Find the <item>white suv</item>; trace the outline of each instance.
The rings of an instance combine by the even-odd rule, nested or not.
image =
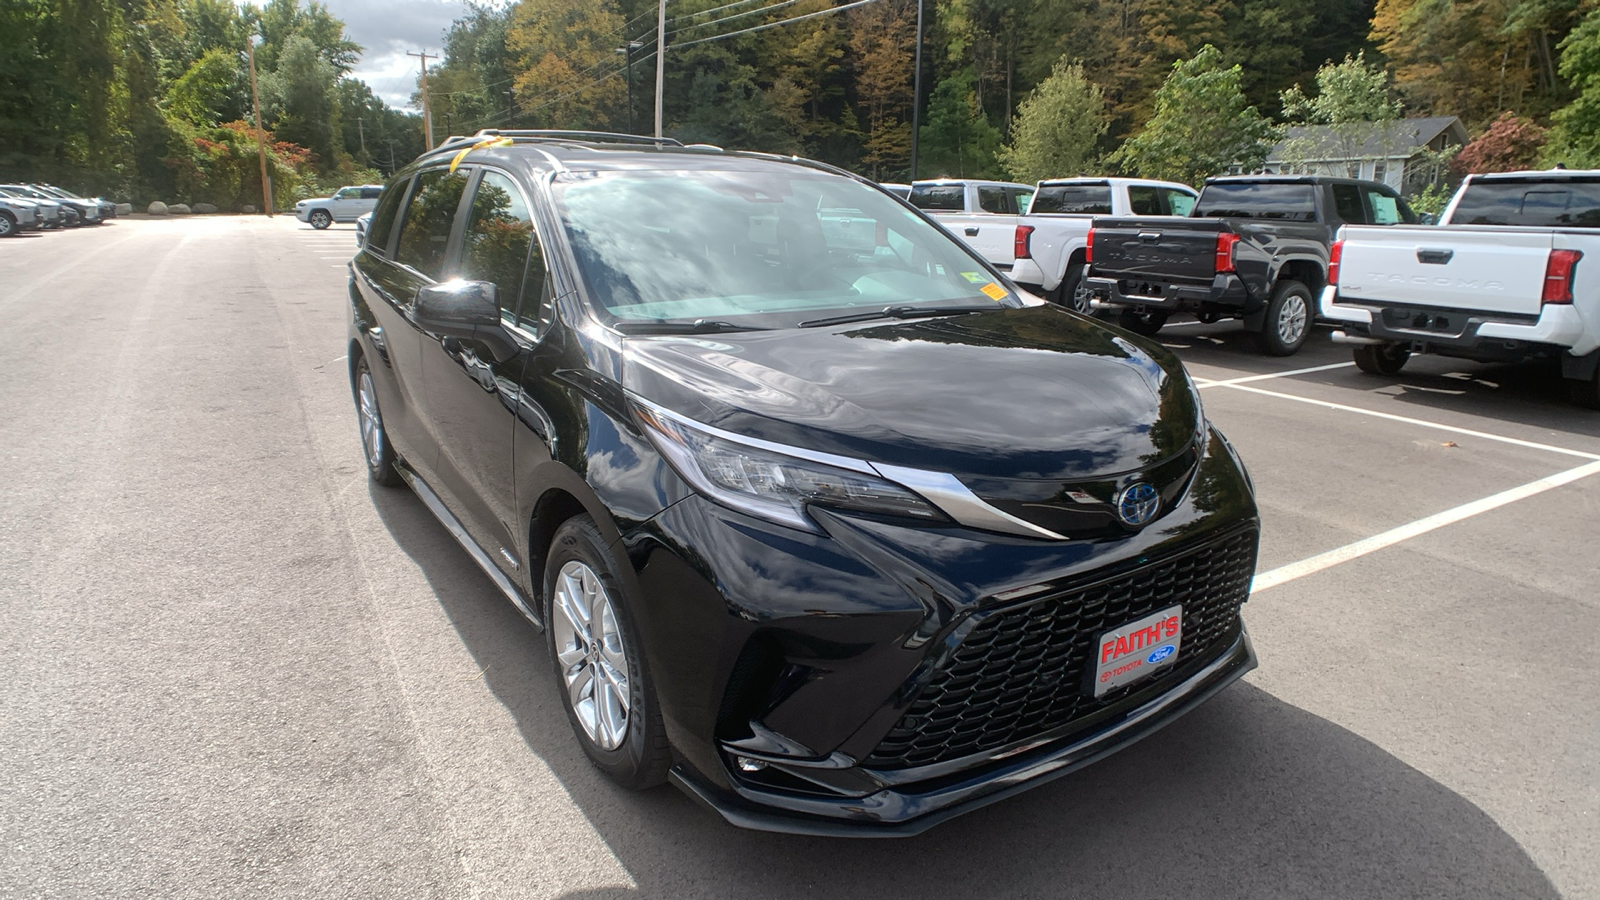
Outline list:
[[[302,200],[296,204],[295,215],[300,221],[307,222],[317,229],[325,229],[335,222],[353,222],[362,215],[373,210],[382,189],[381,185],[346,186],[327,198]]]

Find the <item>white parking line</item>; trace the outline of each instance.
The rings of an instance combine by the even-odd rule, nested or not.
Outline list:
[[[1600,460],[1552,475],[1397,527],[1368,538],[1256,575],[1252,583],[1252,595],[1257,593],[1368,554],[1412,538],[1525,498],[1530,497],[1600,472]]]
[[[1498,442],[1593,460],[1600,460],[1599,454],[1493,434],[1455,426],[1321,400],[1223,381],[1214,384],[1234,390],[1321,406],[1330,409],[1354,413]]]
[[[1229,386],[1251,382],[1338,369],[1350,367],[1355,365],[1354,361],[1255,375],[1219,380],[1195,378],[1196,385],[1201,388],[1220,386]]]
[[[346,256],[321,256],[318,258],[323,260],[334,259],[342,259],[347,260],[352,257]]]

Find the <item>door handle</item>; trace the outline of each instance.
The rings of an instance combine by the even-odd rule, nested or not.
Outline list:
[[[1453,256],[1453,250],[1447,249],[1423,249],[1419,248],[1416,252],[1416,256],[1419,262],[1425,264],[1443,265],[1449,263]]]
[[[978,236],[980,228],[976,227],[967,227],[964,231],[966,236]]]

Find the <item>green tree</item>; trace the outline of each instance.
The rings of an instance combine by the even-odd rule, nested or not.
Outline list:
[[[1551,164],[1560,163],[1577,168],[1600,167],[1600,9],[1591,12],[1561,41],[1559,72],[1577,94],[1569,103],[1555,112],[1552,118],[1553,123],[1543,155],[1545,162]]]
[[[1021,104],[1014,124],[1011,143],[1000,151],[1000,162],[1015,180],[1030,183],[1048,178],[1075,175],[1087,171],[1098,156],[1095,147],[1108,128],[1104,90],[1089,80],[1082,64],[1069,62],[1064,56],[1057,63],[1050,77],[1040,84]]]
[[[850,11],[851,47],[856,65],[855,78],[856,92],[866,125],[866,135],[861,162],[878,181],[900,176],[906,171],[910,153],[910,110],[912,99],[911,74],[915,33],[915,6],[907,0],[881,0]]]
[[[608,128],[614,125],[613,114],[625,105],[625,85],[617,73],[615,49],[624,24],[612,0],[521,0],[513,9],[505,43],[515,62],[515,90],[519,107],[518,124],[581,129]]]
[[[279,57],[275,71],[259,79],[264,118],[281,139],[312,150],[317,166],[331,170],[343,159],[337,88],[338,73],[335,65],[327,60],[311,40],[296,33],[288,39]]]
[[[1249,103],[1240,88],[1241,70],[1239,65],[1227,66],[1219,49],[1207,44],[1193,58],[1178,62],[1155,95],[1155,113],[1140,132],[1111,157],[1122,168],[1137,175],[1195,184],[1236,164],[1250,170],[1262,164],[1280,132]]]
[[[970,69],[963,68],[940,82],[931,94],[920,135],[920,167],[927,172],[956,177],[992,177],[998,172],[997,157],[1002,141],[1001,133],[988,121],[978,101],[975,87],[976,79]]]
[[[244,119],[250,103],[248,75],[237,51],[212,49],[195,61],[167,90],[164,106],[168,113],[194,125],[211,125]]]
[[[1381,67],[1367,63],[1363,52],[1337,63],[1329,63],[1319,69],[1315,77],[1316,95],[1308,98],[1297,84],[1281,95],[1283,113],[1289,120],[1322,127],[1289,137],[1282,153],[1291,162],[1328,158],[1348,160],[1350,177],[1359,177],[1361,155],[1378,147],[1380,156],[1387,156],[1391,144],[1399,138],[1399,132],[1388,124],[1401,117],[1401,105],[1390,96],[1387,74]]]

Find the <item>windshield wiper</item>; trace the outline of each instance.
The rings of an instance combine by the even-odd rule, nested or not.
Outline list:
[[[772,330],[761,326],[744,325],[718,320],[696,319],[691,321],[679,320],[628,320],[620,321],[615,324],[616,329],[625,334],[693,334]]]
[[[800,322],[797,327],[816,327],[886,318],[905,319],[948,316],[987,312],[1010,307],[995,305],[937,307],[891,306],[880,310],[815,319]]]

